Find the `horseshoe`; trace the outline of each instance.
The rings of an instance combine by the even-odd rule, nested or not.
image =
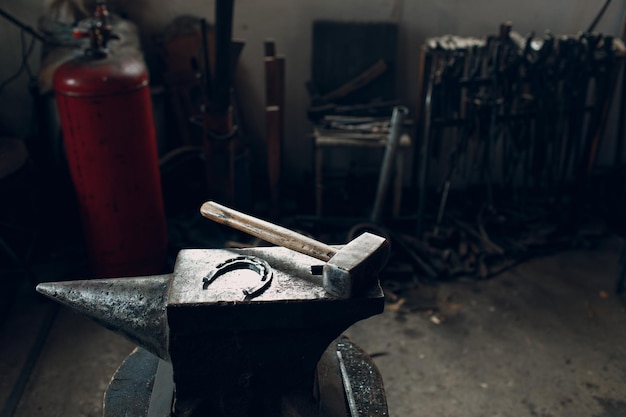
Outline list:
[[[244,300],[249,300],[261,294],[270,286],[273,276],[273,271],[267,262],[259,258],[250,256],[238,256],[227,260],[219,264],[205,277],[203,277],[203,290],[206,290],[210,284],[214,282],[218,277],[234,270],[243,269],[248,269],[254,271],[260,276],[260,280],[259,284],[253,287],[241,289],[244,295]]]

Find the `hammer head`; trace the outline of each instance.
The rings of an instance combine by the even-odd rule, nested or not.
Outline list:
[[[362,293],[369,288],[377,280],[379,272],[384,268],[388,260],[390,252],[390,245],[385,238],[366,232],[343,246],[323,267],[323,285],[327,292],[337,297],[351,297]]]

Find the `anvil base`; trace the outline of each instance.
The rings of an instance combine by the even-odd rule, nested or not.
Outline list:
[[[387,417],[388,413],[382,378],[370,356],[346,337],[342,336],[330,344],[318,362],[315,381],[311,381],[311,396],[287,396],[283,398],[280,417],[347,417],[368,416]],[[106,391],[104,399],[104,417],[175,417],[171,413],[174,388],[171,365],[143,349],[137,348],[127,358],[117,370]]]

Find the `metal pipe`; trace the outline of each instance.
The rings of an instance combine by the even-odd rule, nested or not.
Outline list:
[[[232,32],[234,0],[217,0],[215,3],[215,52],[216,60],[215,64],[214,85],[211,103],[212,108],[218,113],[223,112],[227,112],[230,104],[231,74],[231,62],[232,58],[231,54]]]
[[[433,53],[424,104],[423,127],[423,132],[419,172],[419,193],[417,213],[417,231],[416,235],[419,239],[422,234],[425,205],[428,170],[428,164],[430,148],[431,118],[433,88],[437,66],[437,56]]]
[[[442,224],[445,209],[450,188],[451,184],[451,180],[448,178],[445,182],[440,203],[436,221],[434,232],[435,235],[438,235],[440,225]]]
[[[393,110],[389,135],[387,141],[385,153],[379,179],[375,203],[371,216],[371,220],[374,224],[379,222],[382,212],[382,208],[388,188],[391,174],[397,151],[398,145],[402,131],[405,117],[408,113],[408,109],[403,106],[396,106]]]
[[[594,19],[588,28],[586,32],[589,33],[593,31],[599,22],[611,2],[611,0],[605,0],[605,1],[603,5]]]
[[[203,52],[202,50],[203,68],[202,72],[203,82],[203,88],[204,96],[207,101],[210,96],[211,86],[211,72],[209,56],[208,34],[207,21],[203,18],[201,21],[201,28],[202,44]]]

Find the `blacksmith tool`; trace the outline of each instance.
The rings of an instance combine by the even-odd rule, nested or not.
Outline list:
[[[385,265],[389,256],[390,248],[386,239],[368,232],[363,233],[340,249],[325,244],[285,228],[231,209],[211,201],[203,204],[201,210],[202,215],[212,220],[229,226],[274,244],[288,248],[326,262],[323,268],[323,286],[329,294],[340,297],[348,297],[356,295],[370,288],[373,282]]]
[[[179,252],[173,274],[155,276],[102,279],[38,284],[37,290],[139,345],[118,370],[105,395],[104,417],[154,417],[345,416],[349,411],[343,380],[351,378],[352,396],[350,407],[359,409],[360,415],[388,416],[381,377],[370,358],[340,334],[353,323],[384,311],[384,296],[376,276],[387,260],[386,241],[373,235],[355,243],[351,242],[343,247],[326,246],[318,242],[313,246],[328,258],[328,274],[342,277],[341,285],[358,277],[361,283],[359,295],[339,297],[327,290],[336,288],[310,272],[311,258],[283,247],[265,247],[242,249],[186,249]],[[341,353],[347,373],[340,371],[337,351]],[[206,203],[202,212],[208,212],[221,206]],[[249,216],[255,228],[266,224]],[[283,233],[284,240],[299,241],[289,233]],[[221,207],[220,215],[232,214],[230,210]]]

